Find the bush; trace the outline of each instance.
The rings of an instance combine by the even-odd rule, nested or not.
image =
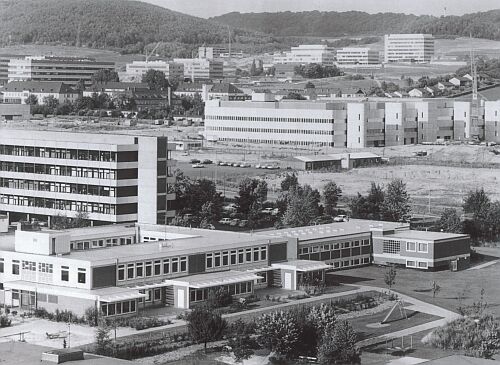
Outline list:
[[[158,318],[152,317],[128,317],[124,318],[116,319],[116,323],[112,320],[107,320],[108,324],[112,323],[122,327],[129,327],[133,328],[137,330],[142,330],[150,328],[158,327],[166,325],[171,324],[171,322],[162,320]]]
[[[0,318],[0,328],[10,327],[11,325],[11,320],[5,315],[1,315]]]
[[[232,297],[227,289],[223,287],[218,287],[220,288],[210,290],[208,296],[207,305],[212,308],[218,308],[228,306],[232,303]]]

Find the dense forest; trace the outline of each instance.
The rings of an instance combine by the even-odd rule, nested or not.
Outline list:
[[[440,36],[469,36],[471,33],[473,37],[491,39],[500,39],[500,9],[486,12],[482,12],[457,16],[438,17],[388,13],[369,14],[364,12],[355,11],[345,12],[326,12],[314,11],[304,12],[250,13],[244,14],[233,12],[210,19],[220,23],[277,36],[293,36],[302,35],[307,36],[336,37],[348,35],[379,35],[392,32],[405,33],[429,33]]]
[[[86,47],[115,49],[124,52],[142,52],[145,46],[161,41],[169,45],[176,51],[182,49],[184,45],[216,44],[228,41],[228,26],[176,12],[157,6],[137,1],[119,0],[0,0],[0,46],[23,43],[77,45]],[[258,34],[254,31],[245,31],[231,28],[231,35],[235,43],[258,43],[265,44],[274,42],[270,37]]]

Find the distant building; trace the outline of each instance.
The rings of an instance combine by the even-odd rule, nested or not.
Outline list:
[[[305,171],[336,170],[358,168],[356,167],[375,165],[381,163],[381,156],[367,152],[359,152],[357,153],[334,154],[324,155],[316,155],[296,156],[290,159],[288,163],[292,168]]]
[[[11,59],[8,66],[8,74],[9,82],[16,81],[54,81],[63,82],[67,84],[75,85],[81,80],[87,85],[92,84],[92,75],[96,72],[103,69],[114,70],[115,66],[115,62],[105,62],[99,61],[89,58],[38,56],[29,56],[19,59]]]
[[[47,97],[53,97],[61,104],[68,102],[74,102],[81,94],[72,87],[72,86],[62,82],[38,81],[17,81],[7,83],[2,90],[4,103],[17,104],[26,104],[26,99],[32,95],[36,97],[40,105],[44,104]]]
[[[212,85],[203,85],[202,92],[202,97],[204,101],[209,100],[213,100],[217,99],[219,100],[234,101],[239,100],[241,101],[251,99],[251,96],[247,95],[241,90],[236,87],[232,84],[228,83],[216,83]]]
[[[472,82],[469,78],[463,77],[458,77],[458,76],[450,79],[449,82],[451,84],[455,87],[460,87],[472,84]]]
[[[384,57],[385,63],[400,62],[429,63],[434,56],[434,37],[430,34],[390,34],[385,35],[384,52]]]
[[[335,53],[333,48],[326,45],[300,45],[296,47],[292,47],[290,52],[286,52],[284,55],[274,56],[274,64],[285,64],[292,63],[303,64],[316,63],[325,66],[333,66],[335,59]]]
[[[368,48],[358,48],[350,47],[337,50],[337,63],[339,66],[346,65],[372,65],[380,63],[378,51],[375,51]]]
[[[86,88],[83,92],[83,96],[87,97],[91,97],[94,93],[101,94],[106,94],[112,98],[124,93],[131,92],[135,90],[149,90],[149,86],[145,83],[125,82],[107,82],[105,83],[97,83],[90,86]]]
[[[11,60],[12,59],[22,59],[26,56],[15,55],[3,54],[4,55],[0,55],[0,86],[2,86],[9,82],[9,78],[8,67]]]
[[[0,103],[0,119],[9,120],[30,120],[30,106],[23,104],[10,104]]]
[[[183,78],[184,74],[184,68],[183,64],[175,62],[170,62],[158,60],[153,61],[134,61],[126,65],[126,71],[123,76],[129,81],[141,82],[144,74],[149,70],[155,70],[164,72],[165,76],[170,79]]]
[[[227,48],[221,47],[212,47],[200,46],[198,50],[198,57],[200,58],[214,60],[212,59],[217,59],[222,58],[222,56],[228,52]]]
[[[91,221],[112,223],[141,221],[156,224],[163,224],[175,214],[171,202],[176,198],[171,186],[175,181],[167,138],[154,136],[98,133],[77,133],[61,131],[21,130],[4,128],[0,134],[0,212],[10,213],[12,221],[37,217],[45,219],[61,214],[74,219],[80,212],[86,213]]]
[[[184,79],[189,79],[193,81],[202,80],[212,80],[223,79],[224,75],[223,70],[223,63],[222,61],[197,58],[189,59],[191,58],[176,58],[173,62],[179,63],[183,65],[184,73]]]

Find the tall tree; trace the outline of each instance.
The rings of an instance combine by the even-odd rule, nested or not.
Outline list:
[[[248,215],[252,207],[256,202],[262,204],[267,198],[267,183],[260,179],[246,177],[240,182],[239,187],[239,193],[236,197],[236,203],[238,207],[238,211],[243,214]]]
[[[452,208],[446,208],[442,213],[438,225],[439,229],[444,232],[449,233],[461,233],[463,228],[461,220],[459,215],[456,209]]]
[[[52,95],[50,95],[43,98],[43,103],[47,108],[50,114],[54,114],[59,104],[59,101]]]
[[[319,208],[320,196],[319,190],[313,189],[308,184],[303,187],[300,186],[292,187],[288,193],[287,202],[287,207],[282,219],[282,223],[286,226],[295,227],[309,225],[314,219],[318,217],[320,210]]]
[[[469,191],[463,203],[463,208],[464,212],[472,214],[474,218],[485,218],[488,213],[487,213],[491,203],[489,196],[485,193],[484,188]]]
[[[392,265],[390,265],[384,274],[384,281],[387,286],[388,286],[390,290],[395,283],[397,272],[394,266]]]
[[[297,176],[295,173],[289,174],[287,173],[285,177],[281,182],[281,190],[283,191],[287,191],[292,187],[298,186],[299,184]]]
[[[150,69],[143,75],[142,80],[143,83],[147,83],[150,89],[153,90],[159,91],[161,90],[165,90],[169,87],[169,83],[167,78],[166,77],[164,72],[158,70]]]
[[[358,195],[350,200],[349,206],[351,211],[352,218],[368,219],[381,220],[381,207],[384,201],[384,193],[382,188],[378,185],[373,182],[372,181],[370,190],[368,195],[364,196],[358,193]]]
[[[106,69],[102,69],[97,71],[92,75],[92,82],[95,83],[118,82],[119,82],[119,78],[118,73],[114,70]]]
[[[411,209],[410,202],[410,198],[406,190],[406,185],[401,179],[395,179],[388,184],[383,203],[381,208],[382,218],[387,221],[397,222],[402,221],[407,221],[410,217]]]
[[[339,199],[342,195],[342,190],[335,182],[331,181],[326,184],[323,189],[323,196],[324,202],[325,214],[330,215],[335,215],[335,209],[337,205]]]
[[[357,336],[352,326],[346,321],[342,321],[328,328],[322,339],[322,341],[318,349],[318,360],[320,364],[360,364],[360,351],[356,346]]]
[[[300,330],[297,325],[294,315],[288,311],[277,311],[260,316],[257,322],[257,341],[265,348],[284,356],[289,357],[294,351],[294,349],[298,342]]]
[[[221,314],[214,310],[205,306],[197,306],[187,315],[187,324],[189,333],[195,342],[203,343],[205,351],[206,352],[208,342],[216,341],[222,338],[227,327],[227,323],[225,319],[222,318]]]

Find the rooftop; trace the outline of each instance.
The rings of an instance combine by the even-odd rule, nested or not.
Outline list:
[[[165,280],[165,283],[176,285],[189,286],[189,287],[198,289],[211,287],[219,285],[224,285],[256,280],[260,278],[259,276],[249,272],[243,272],[230,270],[228,271],[222,271],[196,275],[192,275],[180,278]]]
[[[313,226],[289,228],[271,231],[264,231],[263,234],[273,237],[296,237],[302,240],[312,240],[335,236],[343,236],[362,233],[368,233],[373,229],[395,230],[393,229],[409,231],[409,223],[389,222],[375,221],[369,220],[351,219],[347,222],[338,222],[327,224]]]
[[[461,234],[457,234],[438,232],[424,231],[408,230],[406,231],[400,231],[393,234],[385,235],[385,237],[406,239],[425,240],[431,240],[435,241],[447,239],[460,238],[467,238],[468,235]]]
[[[305,162],[321,161],[325,161],[338,160],[339,161],[346,158],[348,154],[350,155],[350,159],[355,159],[376,158],[380,158],[380,156],[369,152],[359,152],[355,153],[333,154],[325,155],[315,155],[295,156],[295,159]]]

